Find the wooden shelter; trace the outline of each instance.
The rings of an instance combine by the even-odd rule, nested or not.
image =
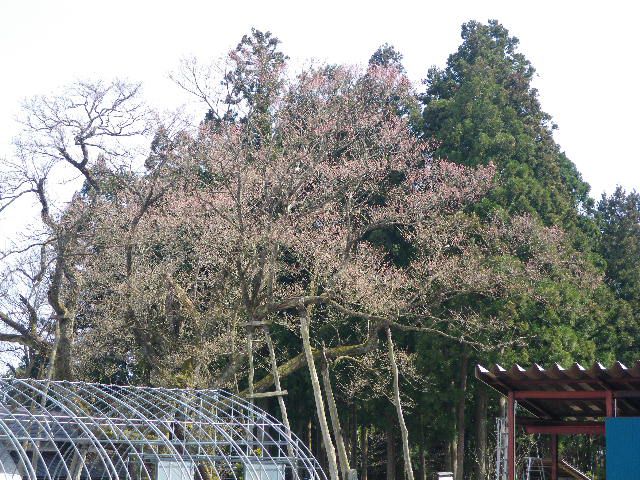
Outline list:
[[[520,426],[528,433],[546,434],[551,436],[551,480],[558,480],[562,463],[558,457],[558,436],[579,434],[606,435],[606,418],[621,417],[640,417],[640,362],[629,368],[618,361],[608,368],[599,363],[586,368],[577,363],[566,369],[557,364],[547,369],[536,364],[526,369],[516,364],[508,370],[497,364],[489,368],[477,364],[476,371],[477,378],[507,398],[507,480],[516,480],[516,427]],[[529,415],[516,415],[516,404],[522,407]]]

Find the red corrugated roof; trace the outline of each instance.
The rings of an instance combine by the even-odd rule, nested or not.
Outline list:
[[[537,363],[526,369],[517,364],[507,369],[498,364],[486,368],[480,365],[476,365],[476,377],[505,396],[510,392],[543,391],[577,392],[612,391],[618,416],[640,416],[640,360],[631,367],[627,367],[619,361],[607,368],[597,361],[588,369],[576,362],[568,368],[555,364],[545,369]],[[537,399],[520,399],[518,403],[537,416],[544,418],[573,418],[582,419],[605,417],[605,399]]]

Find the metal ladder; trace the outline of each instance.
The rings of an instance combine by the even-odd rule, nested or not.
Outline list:
[[[508,442],[507,419],[504,417],[500,417],[496,419],[496,474],[496,480],[507,480],[507,464]]]
[[[545,467],[541,458],[537,457],[526,457],[526,463],[525,480],[546,480],[546,472]]]

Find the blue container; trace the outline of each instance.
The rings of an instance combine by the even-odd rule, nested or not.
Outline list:
[[[605,422],[606,434],[606,476],[607,480],[640,480],[640,417],[621,417],[617,418],[607,418]]]

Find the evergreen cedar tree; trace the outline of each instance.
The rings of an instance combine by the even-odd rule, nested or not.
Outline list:
[[[518,40],[496,21],[491,21],[486,25],[471,21],[462,27],[463,44],[450,56],[444,69],[431,68],[425,81],[426,90],[421,99],[424,105],[424,136],[436,138],[439,142],[436,154],[466,165],[482,165],[492,161],[498,166],[499,184],[488,200],[513,213],[529,212],[538,215],[548,224],[561,224],[573,223],[580,208],[590,203],[588,195],[589,188],[572,163],[553,140],[552,132],[555,127],[549,115],[542,111],[537,92],[531,85],[535,70],[525,56],[517,50]]]
[[[598,243],[598,249],[605,266],[605,280],[610,290],[610,296],[604,299],[608,308],[607,312],[609,319],[600,336],[601,342],[615,357],[626,363],[633,363],[638,359],[640,328],[639,322],[640,316],[640,194],[636,191],[626,192],[619,186],[609,197],[604,194],[598,204],[596,216],[600,237]]]
[[[338,408],[349,463],[365,478],[397,478],[406,466],[393,396],[386,346],[390,310],[403,312],[393,319],[395,354],[413,467],[421,480],[430,470],[454,470],[457,478],[486,478],[491,457],[490,434],[496,403],[471,379],[475,361],[508,363],[637,360],[640,301],[640,196],[620,189],[594,206],[586,183],[554,140],[552,118],[543,111],[531,82],[535,71],[507,30],[496,21],[464,23],[461,44],[443,69],[429,69],[423,93],[417,96],[403,78],[402,54],[386,43],[373,54],[363,75],[335,65],[308,71],[290,85],[283,75],[287,60],[275,36],[255,29],[234,48],[220,81],[224,95],[210,99],[200,83],[177,82],[209,106],[197,136],[177,131],[170,122],[157,127],[143,174],[109,166],[110,149],[88,158],[96,139],[76,135],[67,150],[60,135],[20,144],[23,153],[43,153],[77,170],[87,181],[60,218],[49,213],[47,176],[31,185],[42,207],[46,246],[23,262],[32,285],[28,296],[17,297],[11,310],[0,304],[1,320],[11,331],[0,338],[24,347],[24,361],[16,375],[78,377],[96,381],[200,386],[221,380],[227,388],[248,389],[247,339],[255,350],[251,358],[256,389],[272,389],[274,381],[269,354],[277,355],[291,426],[322,462],[327,462],[318,425],[308,369],[303,367],[297,315],[311,318],[311,343],[318,354],[318,366],[332,384]],[[125,110],[138,86],[87,84],[69,94],[113,101],[115,118],[126,118],[124,133],[141,118],[137,109]],[[578,439],[563,444],[566,457],[585,450],[592,459],[599,445]],[[58,320],[39,314],[47,302],[58,313]],[[269,328],[245,326],[247,321],[269,319]],[[53,332],[64,327],[63,344],[52,343]],[[298,182],[301,190],[293,203],[287,189]],[[581,469],[597,473],[598,466],[582,460]],[[45,111],[35,102],[31,111],[46,119]],[[3,189],[0,206],[12,202]],[[63,352],[51,363],[53,346]],[[264,400],[278,412],[276,400]]]

